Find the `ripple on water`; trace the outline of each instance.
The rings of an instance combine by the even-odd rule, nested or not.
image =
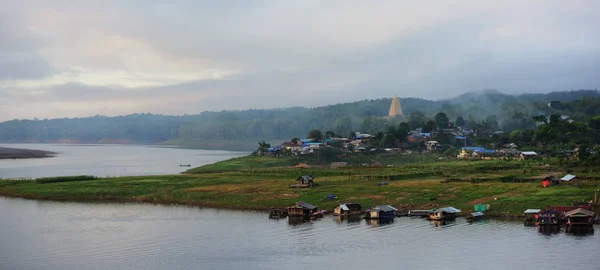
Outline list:
[[[597,263],[594,255],[600,250],[598,234],[580,235],[565,234],[564,228],[557,233],[543,234],[538,228],[526,227],[520,222],[489,220],[467,223],[462,217],[451,223],[437,224],[426,220],[405,217],[397,218],[391,223],[369,221],[361,219],[355,222],[330,217],[291,226],[287,219],[269,220],[265,213],[243,212],[192,208],[129,204],[94,204],[50,203],[0,198],[0,211],[4,219],[0,223],[0,238],[4,243],[0,248],[0,269],[127,269],[243,269],[345,268],[354,269],[371,267],[374,260],[380,268],[396,268],[400,265],[407,269],[431,268],[450,269],[470,269],[472,260],[485,258],[485,269],[569,268],[593,269]]]

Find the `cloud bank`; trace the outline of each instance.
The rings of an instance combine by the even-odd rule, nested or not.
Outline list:
[[[314,106],[362,99],[394,96],[438,99],[451,97],[464,92],[494,88],[506,93],[545,92],[575,89],[597,89],[600,83],[597,71],[600,67],[600,2],[587,0],[561,1],[503,1],[499,3],[469,0],[447,3],[435,1],[234,1],[61,1],[25,0],[4,3],[0,8],[0,119],[74,117],[99,114],[110,115],[144,112],[173,114],[196,113],[207,110]]]

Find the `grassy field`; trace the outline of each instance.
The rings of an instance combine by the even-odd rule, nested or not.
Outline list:
[[[190,169],[185,173],[200,173],[247,170],[281,167],[290,167],[301,163],[305,163],[315,167],[328,167],[332,162],[320,159],[317,155],[296,156],[283,156],[279,157],[269,156],[258,156],[251,155],[243,157],[235,158],[218,162],[200,167]],[[360,154],[351,155],[343,158],[344,161],[351,165],[360,166],[364,164],[373,165],[386,166],[391,165],[391,166],[407,164],[422,163],[430,163],[438,160],[438,155],[428,153],[417,155],[400,155],[392,153],[381,153],[376,155]]]
[[[314,204],[323,209],[331,210],[340,202],[360,202],[365,208],[381,204],[389,204],[401,209],[428,209],[450,205],[471,212],[474,204],[490,204],[493,214],[499,216],[520,214],[525,208],[543,208],[550,205],[571,205],[573,201],[589,200],[593,197],[595,189],[600,188],[600,180],[592,175],[599,173],[596,168],[575,168],[574,173],[587,175],[589,179],[581,181],[578,186],[559,185],[547,188],[541,188],[539,177],[549,174],[560,176],[566,172],[558,167],[511,161],[445,161],[429,163],[418,163],[389,167],[347,167],[339,169],[312,168],[306,169],[280,168],[289,161],[282,160],[278,164],[273,158],[249,157],[239,158],[193,170],[196,174],[112,178],[64,182],[38,183],[31,181],[0,181],[0,195],[39,199],[79,201],[118,201],[197,205],[211,207],[241,209],[268,209],[272,207],[284,207],[300,200]],[[289,188],[297,176],[309,173],[315,176],[318,187],[304,189]],[[336,195],[337,199],[326,199],[328,194]],[[243,161],[252,162],[252,166]]]

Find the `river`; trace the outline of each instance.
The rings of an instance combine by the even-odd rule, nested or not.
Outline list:
[[[169,206],[142,204],[78,203],[39,201],[0,197],[0,240],[0,269],[369,269],[375,267],[381,269],[600,269],[597,255],[600,250],[600,237],[594,232],[580,235],[567,234],[563,228],[556,232],[540,232],[538,228],[525,226],[519,221],[486,220],[470,224],[460,218],[446,225],[436,224],[420,218],[397,217],[392,224],[371,224],[363,220],[348,222],[331,217],[300,224],[290,224],[287,219],[269,220],[266,213],[208,209],[182,206]]]
[[[141,145],[96,145],[64,144],[0,144],[0,147],[7,147],[50,151],[58,153],[55,157],[32,159],[0,159],[0,178],[29,178],[70,175],[93,175],[101,177],[168,174],[174,174],[182,172],[190,168],[248,154],[248,152],[188,149],[183,148]],[[183,167],[179,165],[192,165],[189,167]]]

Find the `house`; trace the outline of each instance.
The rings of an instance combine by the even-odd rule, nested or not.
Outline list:
[[[591,211],[580,208],[577,208],[577,209],[563,213],[566,219],[566,224],[569,225],[580,225],[589,226],[593,225],[593,219],[595,215],[595,213]]]
[[[442,146],[437,141],[431,140],[432,141],[428,141],[425,143],[427,148],[427,151],[432,152],[437,150],[437,149]]]
[[[309,175],[305,175],[299,176],[296,180],[297,184],[294,184],[289,187],[297,188],[299,187],[302,188],[306,187],[306,188],[315,186],[314,179],[310,174]]]
[[[538,214],[540,215],[539,216],[539,224],[542,225],[557,225],[560,223],[559,222],[558,218],[560,213],[557,211],[553,209],[548,209]]]
[[[308,147],[314,149],[320,148],[319,147],[323,144],[319,142],[306,142],[308,143],[303,143],[302,145],[303,149],[304,147]]]
[[[523,151],[522,153],[521,151],[520,158],[522,160],[531,159],[537,157],[537,153],[533,151]]]
[[[318,210],[317,206],[312,205],[308,203],[301,201],[299,201],[292,205],[288,207],[287,206],[288,216],[293,217],[305,217],[307,218],[318,212]]]
[[[370,219],[393,219],[396,215],[396,213],[397,209],[389,205],[379,205],[381,206],[376,206],[376,207],[367,211],[366,216],[365,218]]]
[[[551,185],[555,185],[560,183],[560,181],[557,177],[553,176],[546,176],[542,181],[542,185],[543,187],[547,187]]]
[[[575,175],[567,174],[567,175],[561,178],[560,180],[565,182],[568,183],[573,183],[577,181],[577,177]]]
[[[538,220],[539,218],[539,214],[541,211],[541,209],[526,209],[523,214],[524,214],[525,218],[525,224],[530,226],[535,224]]]
[[[442,208],[431,210],[428,217],[429,220],[448,220],[455,219],[457,214],[462,212],[461,210],[453,207],[446,207]]]
[[[345,204],[340,204],[334,208],[334,214],[337,215],[358,215],[362,214],[362,206],[358,203],[347,203]]]
[[[302,148],[301,145],[296,144],[292,142],[285,142],[281,145],[286,149],[288,150],[295,151],[300,150]]]

